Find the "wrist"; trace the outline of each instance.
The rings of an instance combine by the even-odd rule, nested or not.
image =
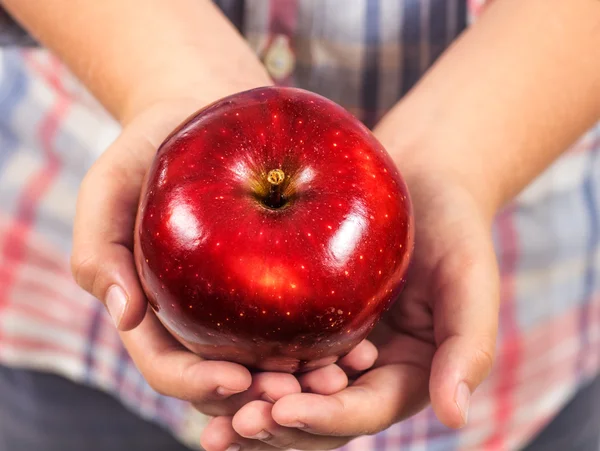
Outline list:
[[[490,224],[497,212],[508,199],[510,190],[506,185],[507,180],[503,180],[500,173],[492,167],[486,167],[483,160],[468,157],[470,153],[460,151],[468,145],[459,139],[441,139],[436,133],[434,127],[425,124],[409,126],[399,125],[398,120],[388,121],[384,118],[375,130],[376,135],[393,159],[399,171],[408,184],[409,191],[413,193],[415,189],[426,189],[434,195],[436,190],[457,189],[469,194],[473,199],[484,220]]]
[[[131,89],[122,103],[121,109],[117,114],[119,120],[122,124],[126,124],[134,117],[158,104],[169,102],[184,102],[192,108],[199,109],[219,99],[235,93],[259,87],[274,84],[260,63],[256,60],[256,64],[241,71],[224,70],[221,76],[214,73],[207,74],[205,68],[191,68],[187,73],[192,76],[182,75],[180,71],[174,72],[156,73],[153,77],[149,77]]]

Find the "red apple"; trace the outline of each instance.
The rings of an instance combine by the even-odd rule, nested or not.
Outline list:
[[[368,129],[342,107],[318,95],[300,89],[271,87],[249,90],[223,99],[196,113],[168,137],[160,147],[147,176],[140,203],[135,234],[135,255],[138,272],[149,302],[166,328],[191,350],[205,358],[238,362],[254,369],[289,372],[304,371],[334,362],[363,340],[402,290],[413,247],[413,224],[412,209],[406,185],[388,154]]]

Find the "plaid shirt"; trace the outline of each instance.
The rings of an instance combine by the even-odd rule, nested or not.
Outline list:
[[[77,189],[86,170],[119,133],[119,127],[56,59],[43,49],[4,47],[0,51],[0,363],[57,373],[114,395],[137,415],[165,426],[184,442],[196,446],[206,418],[181,401],[158,395],[149,387],[130,360],[101,304],[76,286],[71,277],[68,262]],[[511,450],[521,448],[564,404],[580,385],[598,373],[600,322],[600,126],[585,135],[495,218],[494,235],[502,278],[502,300],[497,362],[491,375],[473,396],[468,427],[454,432],[440,425],[430,409],[377,435],[360,438],[347,445],[346,450]],[[348,108],[371,126],[407,91],[469,21],[477,17],[482,1],[470,1],[467,9],[462,0],[269,0],[220,0],[219,5],[238,26],[279,84],[295,85],[319,92]]]

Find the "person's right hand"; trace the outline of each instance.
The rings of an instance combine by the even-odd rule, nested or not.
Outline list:
[[[361,374],[344,389],[332,395],[298,394],[286,395],[273,405],[257,400],[246,405],[233,416],[222,416],[211,421],[202,433],[201,442],[206,451],[225,451],[236,445],[247,451],[274,451],[278,449],[315,450],[337,449],[357,437],[376,434],[418,413],[430,404],[440,422],[452,429],[466,425],[471,395],[487,376],[493,365],[500,299],[499,274],[492,240],[491,225],[497,207],[482,194],[485,186],[474,192],[454,170],[438,167],[431,156],[434,151],[426,147],[417,147],[418,153],[405,150],[392,154],[408,185],[414,209],[415,227],[415,248],[405,287],[397,301],[377,324],[369,338],[377,347],[379,357],[372,368]],[[376,129],[375,133],[382,142],[390,142],[391,138]]]
[[[346,387],[348,380],[345,372],[367,370],[374,362],[378,354],[372,344],[364,342],[340,362],[298,377],[289,374],[271,373],[252,374],[244,366],[224,361],[206,361],[186,349],[164,328],[148,305],[138,278],[132,253],[134,225],[142,182],[158,147],[165,137],[187,117],[206,103],[198,100],[179,100],[158,103],[138,114],[125,125],[119,138],[96,162],[83,180],[80,190],[75,221],[72,263],[73,274],[78,284],[105,304],[132,359],[152,388],[162,394],[191,402],[202,412],[209,415],[232,415],[248,402],[260,399],[273,402],[287,395],[310,389],[313,393],[332,394]]]

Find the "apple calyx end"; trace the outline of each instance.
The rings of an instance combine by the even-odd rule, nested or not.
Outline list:
[[[278,186],[282,184],[285,179],[285,173],[280,169],[274,169],[270,171],[269,172],[267,176],[267,180],[271,185]]]
[[[279,169],[273,169],[268,172],[267,177],[267,181],[270,187],[269,192],[264,200],[264,204],[270,208],[274,209],[278,209],[284,206],[287,202],[283,195],[283,184],[286,176],[283,170]]]

